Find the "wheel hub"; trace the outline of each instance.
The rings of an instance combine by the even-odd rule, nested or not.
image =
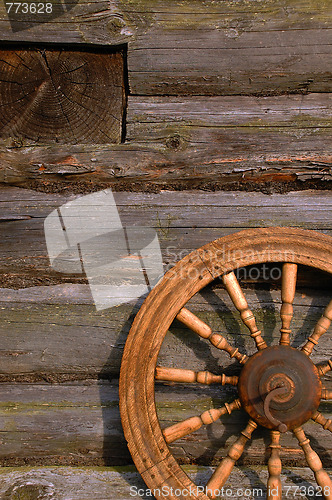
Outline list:
[[[270,347],[258,352],[249,358],[241,372],[238,385],[240,399],[243,407],[251,417],[259,424],[265,427],[283,432],[297,427],[309,420],[319,405],[321,397],[321,383],[317,368],[304,353],[288,346],[279,345]]]

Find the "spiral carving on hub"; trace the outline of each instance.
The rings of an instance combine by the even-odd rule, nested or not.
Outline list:
[[[242,406],[257,423],[267,428],[284,432],[297,427],[310,419],[319,406],[321,395],[321,382],[317,368],[304,353],[289,346],[280,345],[267,348],[254,354],[245,365],[240,375],[238,386],[239,394]],[[263,405],[268,397],[269,405]],[[287,427],[279,428],[280,424]],[[283,390],[275,392],[279,388]]]
[[[310,359],[313,349],[317,349],[320,338],[326,334],[332,322],[332,299],[326,306],[322,316],[317,322],[300,349],[291,348],[293,308],[296,288],[298,265],[307,265],[332,274],[332,238],[322,234],[290,228],[267,228],[240,232],[215,241],[191,253],[170,270],[146,299],[132,326],[124,351],[120,379],[120,400],[121,416],[128,445],[138,469],[150,489],[164,485],[192,491],[187,498],[194,500],[209,500],[219,497],[220,490],[226,483],[234,467],[259,425],[269,428],[267,500],[282,500],[281,432],[291,430],[298,442],[325,500],[332,500],[332,483],[318,455],[313,449],[302,425],[311,419],[328,431],[332,433],[332,421],[324,416],[318,409],[321,400],[332,400],[332,392],[324,383],[324,378],[332,369],[332,358],[316,365]],[[206,493],[202,492],[185,474],[172,454],[172,443],[187,437],[192,442],[195,431],[239,410],[244,410],[250,417],[206,484]],[[279,345],[267,346],[262,326],[257,322],[233,269],[263,262],[283,262],[282,267]],[[156,410],[154,387],[155,380],[158,384],[181,383],[233,385],[239,390],[233,399],[165,427],[160,427]],[[221,350],[240,366],[238,373],[227,374],[222,372],[197,371],[188,367],[157,366],[158,354],[174,318],[205,342],[209,342],[211,349]],[[220,278],[238,314],[238,320],[243,322],[258,351],[250,356],[237,347],[220,331],[216,331],[185,306],[191,298],[216,278]],[[170,495],[167,500],[179,500],[179,495]],[[167,498],[161,494],[158,499]]]

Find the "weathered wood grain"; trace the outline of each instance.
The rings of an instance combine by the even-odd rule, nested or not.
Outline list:
[[[40,500],[47,500],[52,493],[56,494],[57,500],[89,500],[93,498],[97,500],[127,500],[132,496],[140,496],[144,498],[151,498],[151,494],[133,465],[125,467],[110,467],[106,468],[98,467],[6,467],[0,471],[1,482],[0,487],[0,492],[6,500],[14,493],[40,493]],[[236,466],[227,483],[228,495],[239,496],[247,489],[246,496],[250,491],[254,498],[264,498],[266,492],[267,472],[266,467],[240,467]],[[316,487],[309,468],[290,467],[283,469],[282,481],[294,500],[303,500],[303,495],[299,487],[308,490],[309,486]],[[192,480],[198,484],[205,486],[213,470],[211,467],[197,466],[183,466],[184,470]]]
[[[103,464],[104,444],[106,445],[105,456],[110,463],[119,465],[130,462],[130,457],[126,449],[122,431],[118,407],[117,385],[105,384],[101,386],[95,383],[84,385],[35,385],[31,384],[15,385],[1,384],[1,418],[2,464],[14,464],[21,465],[25,463],[38,464],[48,463],[67,464]]]
[[[26,494],[30,498],[38,498],[38,500],[47,500],[55,496],[56,500],[92,500],[127,500],[130,496],[131,487],[133,492],[140,490],[145,491],[145,484],[133,466],[111,467],[45,467],[10,467],[2,468],[0,472],[0,494],[2,498],[8,500],[14,496]],[[304,479],[309,476],[308,472],[303,474]],[[190,470],[195,474],[196,468]]]
[[[1,5],[0,16],[0,34],[2,42],[54,43],[58,44],[107,45],[122,45],[132,38],[135,31],[135,25],[127,26],[119,7],[118,9],[115,2],[99,1],[90,1],[78,2],[74,0],[66,3],[65,7],[53,4],[56,16],[44,17],[42,23],[40,17],[28,13],[24,16],[10,16],[15,23],[13,30],[4,4]]]
[[[35,465],[53,464],[60,465],[118,465],[131,463],[122,430],[118,405],[118,392],[117,381],[110,383],[103,381],[96,383],[91,381],[67,384],[1,384],[0,425],[1,448],[0,453],[0,463],[5,466],[30,464]],[[238,411],[229,416],[225,416],[210,426],[204,426],[193,435],[184,438],[170,445],[172,452],[181,463],[217,464],[228,448],[246,424],[247,418],[244,412]],[[156,387],[156,401],[160,425],[164,427],[224,403],[233,399],[237,389],[181,385],[176,386],[158,383]],[[320,454],[326,466],[331,465],[332,440],[319,424],[311,422],[305,426],[315,448]],[[261,428],[255,434],[244,455],[242,463],[261,464],[266,460],[265,446],[269,444],[269,432]],[[285,465],[305,465],[303,455],[290,432],[283,436],[282,460]],[[326,403],[320,407],[325,416],[330,416],[331,407]]]
[[[203,3],[198,0],[187,0],[178,4],[159,0],[151,2],[146,1],[116,0],[109,3],[103,1],[68,2],[66,13],[40,24],[35,16],[18,17],[13,32],[3,3],[0,12],[0,40],[11,41],[94,44],[100,45],[129,44],[128,57],[129,80],[131,91],[135,94],[177,95],[182,94],[249,94],[318,91],[331,91],[329,64],[331,56],[331,39],[330,30],[332,13],[329,3],[310,0],[273,2],[269,0],[249,2],[242,1],[214,3],[210,0]]]
[[[175,192],[165,191],[158,194],[118,192],[114,194],[121,220],[124,226],[138,225],[152,227],[157,231],[165,265],[170,267],[191,251],[219,237],[248,227],[293,226],[322,231],[331,234],[332,195],[327,191],[315,191],[311,190],[280,195],[265,195],[260,193],[228,192],[205,193],[201,192]],[[0,251],[0,282],[2,286],[20,288],[27,286],[73,281],[84,280],[82,275],[69,275],[61,274],[51,269],[47,253],[43,225],[45,217],[53,210],[76,196],[71,194],[47,194],[11,187],[0,189],[0,210],[1,228]]]
[[[259,95],[287,93],[293,91],[300,93],[311,91],[330,92],[329,75],[325,67],[330,57],[331,45],[331,36],[329,30],[298,30],[293,28],[283,32],[274,31],[253,33],[240,32],[235,28],[223,31],[214,30],[205,34],[203,30],[199,35],[193,34],[188,37],[186,31],[173,32],[165,41],[157,31],[140,38],[132,48],[129,44],[128,63],[135,73],[129,73],[131,90],[134,94],[149,95],[157,94],[186,95],[190,94]],[[151,35],[161,39],[158,44],[151,44]],[[322,40],[322,44],[317,43],[318,38]]]
[[[299,226],[304,228],[329,231],[331,227],[332,195],[329,191],[310,190],[290,193],[283,195],[278,194],[268,195],[259,193],[229,192],[206,193],[202,192],[188,191],[184,193],[178,192],[164,191],[158,194],[128,193],[113,193],[123,225],[140,225],[166,231],[166,224],[170,228],[190,228],[194,225],[198,228],[245,228],[252,227],[284,225],[288,218],[289,226]],[[70,200],[84,196],[84,194],[74,196],[58,195],[52,195],[37,193],[34,200],[1,202],[2,215],[3,221],[14,222],[16,217],[30,217],[22,220],[22,225],[28,224],[32,220],[40,223],[53,209],[58,207]],[[12,188],[11,193],[22,191]]]
[[[306,149],[304,141],[313,141],[312,147],[323,152],[329,150],[328,143],[315,145],[314,134],[323,141],[330,136],[332,123],[331,102],[331,94],[313,94],[306,96],[281,96],[277,98],[233,97],[175,97],[171,99],[163,97],[133,97],[129,99],[127,122],[127,140],[138,143],[160,143],[167,146],[173,136],[178,137],[179,144],[173,149],[184,149],[188,147],[203,148],[208,143],[213,143],[216,149],[221,147],[219,154],[226,153],[224,142],[227,142],[229,154],[253,151],[259,148],[258,154],[262,152],[259,146],[260,137],[265,143],[265,154],[271,154],[279,152],[281,156],[291,151],[295,154]],[[236,145],[236,135],[238,139],[238,151]],[[269,141],[265,140],[268,135]],[[278,142],[279,148],[275,147]]]
[[[0,461],[3,465],[44,464],[109,464],[130,463],[130,457],[126,450],[119,414],[117,381],[124,344],[133,316],[140,304],[117,307],[101,313],[94,312],[87,285],[62,285],[55,287],[36,287],[23,290],[0,290],[1,332],[1,380],[26,380],[30,383],[1,383],[0,426]],[[158,382],[156,388],[157,407],[161,425],[167,426],[233,399],[237,389],[230,387],[184,386]],[[226,370],[231,374],[237,373],[239,367],[230,361],[227,356],[176,323],[167,337],[159,357],[159,365],[196,369],[209,369],[216,373]],[[207,429],[203,428],[193,437],[189,436],[172,445],[172,451],[181,462],[217,463],[241,428],[245,425],[246,417],[239,412]],[[253,352],[254,345],[237,316],[224,290],[217,289],[195,297],[189,305],[190,309],[211,325],[214,331],[226,335],[229,342],[244,351]],[[301,345],[319,317],[330,296],[302,290],[294,299],[293,345]],[[279,337],[279,322],[280,293],[276,291],[258,291],[246,290],[246,296],[268,343],[276,342]],[[325,463],[329,464],[332,448],[321,426],[310,423],[310,434]],[[260,432],[244,457],[246,463],[261,463],[264,457],[264,444],[268,438]],[[301,463],[302,458],[289,434],[284,441],[283,458],[286,464]],[[326,336],[313,356],[314,361],[319,362],[330,358],[332,337]],[[325,401],[320,409],[327,417],[330,413],[330,404]],[[332,377],[324,377],[325,387],[331,387]],[[34,379],[51,383],[31,383]],[[55,382],[62,380],[74,381],[60,384]]]
[[[88,285],[69,284],[16,290],[0,289],[1,373],[0,380],[47,380],[51,381],[118,376],[123,348],[135,314],[142,303],[142,299],[105,310],[96,312]],[[160,366],[219,372],[223,366],[236,371],[237,365],[224,353],[215,348],[179,323],[175,322],[160,351],[159,362]],[[223,334],[231,345],[237,347],[243,352],[254,353],[255,346],[225,290],[218,288],[201,293],[191,300],[188,307],[212,327],[213,331]],[[300,290],[296,295],[294,303],[294,319],[292,323],[293,334],[291,338],[292,345],[298,346],[303,344],[322,313],[330,298],[330,292]],[[250,306],[256,316],[268,344],[277,343],[280,336],[279,329],[281,325],[279,313],[281,301],[280,290],[251,290],[247,289],[246,294]],[[312,355],[315,362],[327,361],[331,356],[332,342],[331,335],[327,334]]]
[[[68,188],[91,189],[91,183],[102,188],[107,182],[114,187],[137,182],[150,183],[161,186],[189,186],[237,181],[246,182],[287,182],[308,180],[331,181],[331,98],[328,93],[303,96],[284,96],[264,98],[242,96],[204,97],[129,97],[127,117],[127,141],[120,145],[72,145],[68,148],[61,145],[36,145],[26,140],[19,144],[14,140],[2,141],[1,152],[0,181],[7,183],[33,184],[47,190],[57,183]]]
[[[0,100],[1,104],[0,123],[0,137],[18,143],[27,140],[33,142],[70,144],[74,143],[120,143],[122,138],[122,123],[125,104],[124,73],[124,64],[122,52],[98,53],[91,51],[28,49],[21,50],[17,49],[11,50],[0,50]]]
[[[0,438],[2,442],[0,457],[3,464],[77,464],[130,463],[119,418],[116,380],[118,376],[123,346],[134,315],[141,303],[131,303],[102,312],[95,311],[87,285],[64,285],[27,288],[23,290],[2,289],[0,293],[1,333],[1,373]],[[142,224],[154,227],[159,232],[165,263],[173,263],[194,248],[216,237],[251,225],[255,227],[271,224],[309,226],[330,233],[330,192],[307,192],[268,196],[257,193],[175,193],[165,192],[158,194],[114,193],[123,224]],[[74,196],[46,194],[8,187],[1,191],[2,243],[1,252],[8,274],[15,273],[22,279],[30,271],[30,278],[45,280],[50,278],[43,233],[43,220],[50,211]],[[222,353],[198,338],[176,322],[167,337],[159,357],[160,365],[215,372],[227,370],[229,374],[236,374],[237,367]],[[200,430],[194,440],[189,437],[173,444],[172,450],[180,462],[218,463],[245,424],[245,419],[240,413],[227,420],[227,427],[220,421],[211,428]],[[200,388],[193,393],[191,388],[158,383],[156,399],[161,423],[166,426],[204,411],[210,406],[219,407],[224,395],[229,402],[235,389],[231,387],[206,393]],[[254,345],[224,289],[216,288],[194,298],[188,307],[240,349],[253,353]],[[316,291],[300,288],[294,298],[293,345],[302,345],[330,298],[330,291]],[[278,341],[280,324],[279,309],[281,304],[280,291],[265,286],[265,290],[246,290],[246,295],[268,344]],[[330,464],[331,444],[320,425],[312,423],[308,427],[313,443],[326,464]],[[261,464],[268,438],[260,432],[244,457],[244,462]],[[302,463],[302,455],[289,435],[285,440],[284,463]],[[313,355],[314,362],[319,362],[330,358],[332,338],[326,334]],[[329,417],[330,403],[325,402],[320,410]],[[326,377],[326,386],[331,388],[331,377]]]
[[[228,271],[232,270],[234,260],[240,266],[255,264],[257,258],[266,257],[266,248],[270,248],[274,255],[277,249],[287,255],[286,259],[303,264],[309,262],[319,269],[322,265],[327,272],[332,273],[332,257],[331,238],[317,233],[316,237],[307,232],[289,228],[287,230],[269,228],[252,230],[212,242],[199,251],[184,258],[172,269],[165,276],[148,296],[135,319],[130,330],[123,353],[119,385],[121,418],[125,436],[135,464],[142,476],[151,488],[163,482],[168,484],[170,476],[175,486],[180,488],[185,478],[181,469],[172,457],[168,460],[162,433],[158,424],[155,404],[154,377],[159,352],[175,317],[181,307],[186,306],[188,301],[212,281],[212,275],[216,278]],[[257,327],[252,309],[243,296],[238,301],[240,286],[229,288],[229,279],[225,283],[228,292],[244,323],[250,328],[252,338],[257,336],[257,348],[263,347],[266,343],[260,338],[261,332]],[[225,343],[214,330],[208,337],[213,345],[222,349]],[[242,436],[231,449],[230,460],[236,459],[235,448],[241,454],[244,448]],[[224,259],[220,256],[228,243],[230,248],[236,247],[237,256]],[[242,433],[245,437],[251,435],[249,428],[256,428],[257,424],[249,421],[248,425]],[[210,423],[214,416],[205,411],[201,417],[203,422]],[[187,431],[176,434],[182,437],[187,436]],[[193,428],[197,431],[199,427],[194,423]],[[209,333],[205,328],[203,337]],[[158,477],[153,473],[158,469]],[[166,440],[169,432],[165,431]],[[315,467],[313,463],[309,463],[311,467]],[[185,319],[180,315],[181,322]],[[158,466],[163,461],[163,467]],[[225,466],[226,471],[231,471]],[[321,463],[317,457],[317,463]]]
[[[328,180],[331,163],[330,145],[331,129],[331,96],[327,94],[305,96],[280,96],[279,98],[223,97],[202,98],[198,97],[178,98],[140,97],[130,97],[127,120],[127,141],[143,145],[157,144],[179,156],[180,170],[184,175],[191,161],[193,166],[192,177],[215,175],[222,175],[222,165],[229,167],[229,173],[242,172],[242,178],[255,177],[256,170],[261,169],[261,175],[279,171],[287,181],[287,176],[305,179],[311,173],[315,177],[314,166],[325,165]],[[187,161],[180,157],[187,154]]]

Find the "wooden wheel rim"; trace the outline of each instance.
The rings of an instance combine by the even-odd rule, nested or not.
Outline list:
[[[196,490],[196,486],[186,475],[170,452],[161,430],[157,416],[154,395],[154,377],[158,354],[167,331],[175,317],[190,298],[217,277],[236,268],[266,262],[291,262],[316,268],[332,274],[332,238],[321,233],[291,228],[263,228],[242,231],[216,240],[194,251],[176,264],[162,279],[149,295],[142,306],[133,323],[125,346],[120,373],[120,409],[123,428],[130,452],[137,468],[148,487],[152,490],[160,489],[160,494],[155,494],[156,498],[178,498],[209,500],[205,494]],[[184,495],[172,495],[171,487],[178,492],[185,491]],[[162,492],[163,485],[167,492],[164,496]]]

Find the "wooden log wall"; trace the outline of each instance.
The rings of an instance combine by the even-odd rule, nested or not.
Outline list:
[[[329,63],[331,52],[330,26],[331,8],[329,2],[318,2],[314,0],[300,0],[295,2],[278,0],[223,2],[188,0],[178,3],[160,0],[153,1],[141,0],[133,2],[129,0],[101,1],[91,2],[85,0],[76,4],[71,1],[67,14],[40,24],[36,15],[27,14],[20,30],[12,31],[8,20],[5,5],[1,5],[0,37],[3,41],[14,42],[70,43],[109,46],[128,44],[128,69],[130,90],[133,94],[146,95],[174,95],[269,94],[297,91],[327,92],[331,90]],[[32,29],[25,29],[27,21],[32,23]]]
[[[118,378],[122,352],[130,325],[143,299],[97,313],[84,275],[61,274],[50,268],[43,229],[44,218],[54,209],[78,195],[112,186],[123,225],[152,226],[158,233],[165,269],[194,249],[214,239],[245,228],[272,226],[295,226],[332,234],[331,69],[331,29],[332,7],[329,1],[303,0],[173,1],[121,0],[72,2],[41,23],[33,14],[14,19],[6,13],[5,3],[0,3],[0,228],[0,314],[1,318],[0,379],[0,464],[14,467],[0,473],[0,495],[10,498],[22,487],[22,494],[52,494],[50,483],[56,484],[57,498],[64,497],[63,489],[74,498],[90,498],[94,488],[106,498],[128,498],[121,482],[127,471],[113,477],[110,471],[85,469],[77,479],[77,470],[16,470],[21,465],[125,465],[132,462],[122,432],[118,404]],[[181,464],[216,465],[247,422],[244,413],[239,412],[173,444],[171,449]],[[207,388],[156,384],[156,402],[162,427],[233,400],[234,388]],[[160,365],[237,374],[235,365],[175,322],[160,353]],[[331,296],[331,277],[302,268],[294,303],[293,346],[301,346]],[[224,289],[217,283],[191,301],[188,307],[236,346],[251,353],[253,348]],[[280,284],[259,280],[258,286],[244,276],[242,280],[251,307],[263,329],[268,344],[277,342],[280,325]],[[319,425],[311,422],[306,429],[325,466],[331,466],[332,442]],[[242,464],[261,464],[266,458],[267,435],[260,429],[243,456]],[[282,460],[285,465],[305,466],[303,454],[290,434],[283,437]],[[331,358],[331,335],[312,356],[316,363]],[[41,108],[44,121],[50,115],[59,125],[55,132],[37,121]],[[330,401],[320,405],[325,417],[331,415]],[[305,468],[289,478],[309,477]],[[32,60],[39,76],[30,81]],[[76,485],[88,477],[83,494]],[[116,496],[105,484],[116,485]],[[331,388],[332,378],[326,377],[326,387]],[[17,107],[24,94],[24,109]]]
[[[104,311],[96,311],[85,278],[80,275],[67,275],[55,272],[49,265],[43,231],[44,218],[54,209],[76,195],[46,194],[8,186],[1,190],[2,237],[0,241],[2,285],[0,292],[1,332],[1,437],[0,460],[3,465],[81,464],[90,465],[131,463],[122,432],[118,406],[118,379],[122,352],[132,320],[141,303],[133,301]],[[273,225],[290,225],[315,229],[331,235],[332,198],[329,192],[312,190],[282,195],[236,192],[164,192],[157,194],[118,192],[115,196],[122,223],[126,225],[145,225],[154,228],[158,233],[165,269],[194,249],[216,238],[245,228]],[[231,375],[237,373],[237,366],[225,356],[176,322],[166,340],[160,355],[160,365],[218,372],[224,370]],[[222,389],[170,385],[157,383],[156,398],[161,425],[166,426],[232,399],[236,393],[233,387]],[[224,455],[229,444],[245,423],[245,414],[236,411],[231,418],[227,418],[197,432],[193,440],[190,436],[172,444],[172,449],[181,463],[215,464]],[[216,331],[226,335],[229,343],[253,353],[254,346],[224,289],[217,284],[193,299],[189,307]],[[293,346],[302,345],[330,298],[332,286],[331,278],[313,273],[306,267],[300,273],[294,307]],[[249,303],[263,329],[268,344],[276,343],[279,336],[280,287],[260,280],[260,286],[252,288],[252,280],[244,277],[243,282]],[[332,443],[318,424],[310,423],[307,427],[326,465],[330,465]],[[243,458],[245,463],[261,463],[265,456],[264,445],[267,436],[260,430]],[[304,464],[302,453],[289,433],[283,440],[283,458],[286,464]],[[328,335],[312,356],[316,363],[330,358],[332,340]],[[332,411],[327,401],[320,409],[327,417]],[[326,378],[326,387],[331,387],[331,379]]]
[[[17,75],[24,81],[31,81],[30,58],[19,59],[20,50],[27,48],[44,53],[45,49],[64,50],[62,60],[70,62],[69,67],[60,65],[62,79],[51,101],[60,101],[69,123],[81,115],[92,130],[90,141],[82,122],[78,130],[65,135],[71,146],[63,145],[64,139],[45,141],[45,134],[27,132],[27,126],[19,129],[7,125],[7,136],[0,141],[0,181],[46,190],[75,188],[82,192],[110,185],[119,189],[151,190],[166,186],[179,189],[200,187],[213,189],[231,186],[255,189],[263,183],[271,189],[303,188],[307,184],[326,188],[331,180],[331,110],[330,106],[331,76],[329,61],[331,57],[331,5],[313,0],[283,1],[261,0],[220,2],[192,0],[182,2],[114,0],[110,1],[68,3],[68,11],[43,23],[32,15],[17,18],[13,32],[4,4],[0,4],[0,38],[4,43],[1,70],[5,76],[0,84],[8,96],[8,81],[13,82],[10,94],[17,95]],[[101,108],[108,83],[102,71],[88,64],[92,56],[104,68],[105,51],[119,50],[124,59],[124,81],[128,100],[122,123],[121,144],[96,131],[100,128],[105,131],[105,123],[99,124],[96,115],[105,115]],[[41,73],[29,104],[28,116],[39,102],[49,83]],[[85,84],[84,99],[77,93],[74,68]],[[91,86],[96,78],[104,84],[91,95]],[[75,89],[68,95],[68,74]],[[66,55],[69,50],[80,50],[80,56]],[[110,115],[115,113],[115,103],[109,100]],[[3,63],[9,53],[11,67]],[[82,64],[70,61],[75,56]]]

